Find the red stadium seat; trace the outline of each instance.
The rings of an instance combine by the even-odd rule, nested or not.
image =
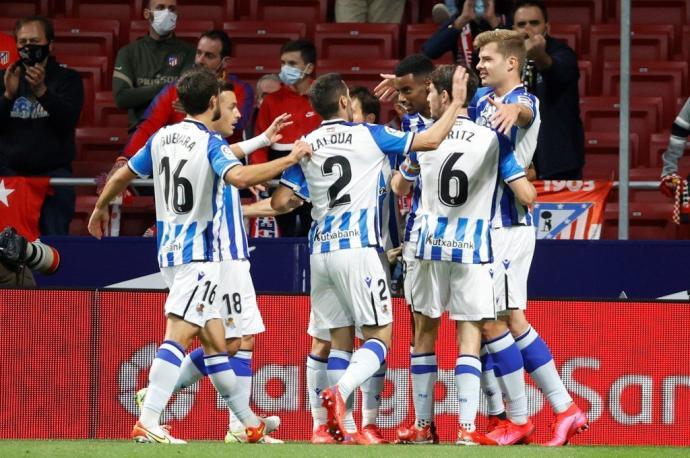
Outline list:
[[[576,23],[582,25],[583,29],[587,30],[590,25],[601,23],[603,19],[603,0],[547,0],[546,3],[550,24],[561,23],[569,24]]]
[[[182,19],[178,24],[179,25],[189,20],[199,21],[206,20],[212,20],[216,29],[221,28],[223,21],[229,21],[235,19],[235,0],[177,0],[177,9]],[[201,33],[206,30],[200,30],[199,33]]]
[[[128,115],[126,110],[119,109],[115,104],[112,91],[102,91],[95,94],[94,109],[94,122],[95,126],[100,127],[120,128],[125,129],[128,127]]]
[[[106,56],[83,56],[63,55],[59,60],[62,64],[67,66],[78,72],[82,78],[84,93],[84,102],[80,119],[79,125],[93,125],[94,121],[94,101],[96,92],[110,88],[111,82],[110,75],[107,71],[108,62]]]
[[[405,45],[405,55],[408,55],[421,52],[422,45],[435,33],[439,26],[436,24],[428,23],[426,24],[408,24],[406,28]],[[450,64],[454,63],[452,53],[446,53],[440,58],[435,60],[435,64]]]
[[[586,153],[584,170],[583,174],[585,179],[605,179],[618,176],[619,152],[619,136],[618,132],[585,132],[585,149]],[[639,136],[635,133],[631,133],[629,139],[630,162],[632,166],[636,166],[640,163],[639,150]]]
[[[336,60],[319,60],[317,63],[317,70],[322,74],[333,72],[340,73],[346,84],[351,87],[356,86],[363,86],[372,90],[381,80],[380,73],[390,73],[399,62],[396,60],[382,60],[384,59],[363,62],[345,61],[338,59]]]
[[[306,37],[306,24],[299,22],[293,23],[242,21],[238,22],[224,22],[223,28],[231,38],[233,43],[233,57],[253,58],[257,57],[278,59],[281,47],[288,41]]]
[[[632,60],[654,60],[659,61],[668,60],[670,56],[670,45],[673,34],[673,26],[659,25],[633,25],[632,30],[630,56]],[[594,66],[595,82],[603,69],[603,61],[620,61],[620,26],[612,24],[600,25],[591,27],[590,46],[590,57]]]
[[[41,0],[7,1],[3,0],[0,13],[6,17],[19,18],[39,14],[49,16],[51,11],[50,4],[52,3],[48,0]]]
[[[313,37],[313,28],[315,24],[327,22],[327,14],[328,2],[321,0],[251,0],[250,7],[250,19],[254,21],[283,22],[302,22],[308,25],[308,39]]]
[[[554,24],[550,24],[549,35],[565,42],[575,51],[578,56],[582,55],[583,50],[587,49],[588,41],[588,34],[584,34],[587,42],[583,43],[582,24]]]
[[[580,73],[580,77],[578,83],[579,92],[580,96],[595,95],[592,90],[592,86],[591,82],[592,78],[592,65],[591,61],[578,61],[578,68]]]
[[[658,172],[656,176],[659,176],[661,172],[661,168],[663,164],[662,160],[662,156],[669,144],[670,134],[669,130],[663,132],[653,134],[650,139],[649,154],[650,167],[652,167]],[[679,161],[679,173],[684,176],[690,175],[690,143],[686,143],[684,154]]]
[[[66,54],[89,56],[98,55],[107,57],[109,62],[106,72],[111,73],[115,54],[119,48],[119,36],[120,24],[118,20],[83,18],[55,18],[54,23],[56,40],[55,41],[55,52],[58,56]]]
[[[130,20],[135,19],[143,19],[143,15],[144,0],[128,0],[124,1],[110,0],[65,0],[65,16],[70,17],[89,18],[114,19],[120,22],[120,36],[123,40],[119,46],[125,45],[124,41],[128,36]]]
[[[629,202],[629,240],[671,240],[679,238],[682,231],[671,221],[673,205],[670,201],[665,203],[657,202]],[[618,203],[608,203],[605,210],[602,234],[602,239],[618,239],[618,224],[619,212]]]
[[[129,202],[121,207],[121,211],[120,236],[141,236],[150,227],[156,222],[155,213],[155,204],[153,196],[133,196]]]
[[[260,59],[254,58],[233,58],[230,65],[230,71],[241,79],[255,87],[257,80],[264,75],[271,73],[278,74],[280,70],[280,60],[275,56],[273,57],[264,57]]]
[[[639,142],[639,150],[638,157],[648,157],[649,141],[651,134],[659,130],[661,117],[662,98],[658,97],[638,97],[631,98],[630,111],[630,131],[638,134]],[[618,132],[619,126],[619,116],[620,106],[618,97],[580,97],[580,109],[585,131],[592,132]]]
[[[123,128],[91,127],[80,127],[76,129],[76,136],[77,154],[75,160],[93,161],[113,162],[121,153],[128,139],[127,129]]]
[[[399,49],[399,24],[378,24],[356,23],[351,24],[341,23],[325,23],[316,25],[315,36],[315,44],[318,50],[319,58],[326,59],[394,59],[398,57]]]
[[[674,31],[672,43],[674,46],[673,51],[679,52],[681,43],[682,33],[682,29],[684,25],[690,23],[690,3],[686,0],[631,0],[631,23],[636,26],[640,24],[664,24],[673,27]],[[620,1],[614,1],[615,15],[615,22],[620,24]]]
[[[662,122],[664,126],[670,126],[677,113],[675,105],[678,97],[686,92],[688,71],[686,62],[643,62],[631,62],[631,72],[630,76],[631,84],[630,93],[632,97],[658,96],[663,99],[663,113]],[[620,62],[605,62],[603,76],[603,88],[602,95],[607,96],[618,96],[620,79]]]
[[[111,162],[99,161],[73,161],[72,166],[73,177],[95,177],[105,172],[105,173],[109,172],[113,164]],[[76,188],[78,192],[81,190],[87,190],[90,195],[93,195],[93,189],[81,186]]]
[[[210,20],[186,20],[178,22],[175,31],[175,36],[190,43],[196,48],[199,38],[202,33],[215,28],[214,22]],[[129,41],[130,43],[148,34],[149,28],[149,22],[145,20],[135,20],[130,23]]]
[[[88,236],[88,221],[98,198],[95,194],[95,187],[89,187],[91,196],[86,194],[76,196],[75,206],[75,210],[72,221],[70,222],[69,235]],[[78,189],[82,187],[77,187]]]
[[[682,27],[681,44],[681,53],[680,57],[686,62],[690,62],[690,25],[685,25]]]

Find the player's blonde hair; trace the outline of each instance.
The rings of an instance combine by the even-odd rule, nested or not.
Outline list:
[[[523,35],[519,32],[511,30],[500,29],[481,32],[474,40],[474,45],[475,49],[479,49],[491,43],[496,43],[498,52],[502,54],[506,59],[511,56],[518,59],[518,68],[521,69],[526,58],[526,50]]]

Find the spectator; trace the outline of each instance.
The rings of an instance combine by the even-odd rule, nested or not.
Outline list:
[[[509,18],[512,11],[512,0],[484,0],[480,9],[478,0],[456,0],[457,13],[451,16],[422,46],[422,53],[432,59],[437,59],[447,52],[452,52],[455,61],[475,68],[478,61],[472,47],[473,38],[480,33],[487,30],[492,30],[499,27],[509,27]]]
[[[149,33],[145,36],[119,50],[115,61],[112,86],[116,105],[122,109],[128,109],[130,132],[134,130],[142,118],[148,105],[166,84],[176,81],[180,74],[193,64],[195,52],[193,47],[186,42],[175,37],[174,32],[177,19],[176,0],[148,0],[148,7],[143,10],[143,17],[150,22]]]
[[[229,141],[234,142],[241,140],[242,136],[241,130],[246,124],[251,115],[254,96],[254,92],[251,85],[241,80],[236,76],[227,72],[227,67],[232,44],[231,40],[223,30],[212,30],[202,34],[198,42],[194,64],[216,72],[219,78],[233,84],[241,116],[236,129],[240,132],[234,135]],[[147,141],[155,132],[164,126],[177,123],[183,120],[185,116],[184,109],[179,105],[176,85],[173,81],[164,87],[149,106],[143,116],[142,121],[134,132],[126,145],[122,156],[118,158],[112,170],[114,170],[124,165]]]
[[[402,17],[405,7],[405,0],[336,0],[335,7],[335,18],[337,23],[401,23]]]
[[[18,59],[17,48],[15,40],[13,37],[7,34],[0,32],[0,70],[3,70],[7,68]]]
[[[524,34],[528,60],[522,77],[528,90],[537,96],[540,102],[541,126],[534,158],[536,173],[538,179],[573,180],[581,179],[584,162],[584,129],[580,118],[578,81],[579,75],[576,53],[563,42],[548,35],[549,28],[547,11],[544,2],[540,0],[519,0],[516,4],[513,20],[513,29]]]
[[[668,196],[674,197],[675,189],[682,180],[678,173],[678,164],[679,160],[683,155],[687,139],[690,134],[690,97],[685,103],[675,119],[671,128],[671,133],[668,146],[662,157],[663,165],[661,175],[662,179],[661,186],[661,191]]]
[[[52,23],[43,16],[32,16],[16,21],[15,34],[21,60],[13,64],[0,75],[0,92],[4,95],[0,99],[0,176],[38,176],[71,177],[71,164],[75,156],[75,128],[80,116],[84,98],[82,80],[76,71],[60,66],[53,56],[54,31]],[[41,235],[67,235],[74,210],[75,200],[74,188],[68,187],[55,187],[53,195],[47,196],[42,207],[39,223]]]
[[[307,93],[312,84],[316,60],[316,49],[312,42],[301,39],[288,42],[282,47],[280,56],[281,66],[279,77],[283,84],[278,91],[265,96],[258,113],[256,121],[255,131],[261,132],[268,128],[274,119],[282,113],[290,113],[293,124],[280,131],[283,136],[281,143],[274,143],[270,149],[258,150],[249,156],[249,163],[254,164],[264,162],[284,156],[292,150],[292,144],[302,136],[317,128],[321,122],[321,118],[312,108]],[[280,233],[284,236],[306,236],[311,223],[310,209],[312,205],[306,204],[294,211],[277,217]]]
[[[255,105],[251,117],[248,121],[244,131],[244,139],[252,138],[254,135],[254,129],[259,110],[265,96],[278,91],[281,87],[281,81],[277,74],[266,74],[259,79],[256,84]]]

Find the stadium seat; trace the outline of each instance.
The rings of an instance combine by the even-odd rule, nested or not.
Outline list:
[[[236,0],[177,0],[177,9],[183,19],[177,24],[179,25],[189,20],[201,21],[204,20],[212,20],[216,29],[221,28],[223,21],[235,20],[235,4]],[[200,35],[204,30],[199,30]]]
[[[33,15],[40,14],[48,16],[52,12],[50,7],[52,2],[49,0],[28,0],[20,1],[3,0],[2,2],[0,14],[6,17],[18,18]]]
[[[630,93],[631,97],[657,96],[663,98],[663,113],[662,120],[663,126],[670,126],[676,115],[676,99],[682,94],[686,93],[688,71],[686,62],[680,62],[637,61],[631,63],[630,82],[631,80]],[[603,85],[602,96],[619,96],[620,62],[605,62],[603,73]]]
[[[349,87],[358,86],[363,86],[372,90],[381,80],[380,73],[389,73],[397,64],[398,60],[387,60],[379,59],[365,62],[345,61],[341,59],[334,60],[319,60],[317,63],[317,70],[322,74],[333,72],[340,73],[344,81]]]
[[[115,54],[119,48],[119,35],[120,25],[118,20],[83,18],[55,18],[54,22],[55,32],[55,52],[58,56],[68,54],[86,56],[107,56],[109,64],[106,69],[106,73],[111,73]]]
[[[685,25],[682,27],[681,44],[681,52],[680,57],[684,61],[690,63],[690,25]]]
[[[340,23],[325,23],[316,25],[315,34],[315,44],[317,48],[319,59],[397,59],[399,51],[399,33],[400,26],[396,24],[378,24],[356,23],[352,24]]]
[[[659,130],[661,117],[662,101],[661,97],[637,97],[631,98],[630,109],[630,132],[637,133],[639,140],[638,157],[648,157],[649,141],[651,134]],[[618,97],[580,97],[580,109],[585,131],[590,132],[618,132],[619,126],[619,116],[620,106]]]
[[[150,227],[156,222],[155,213],[155,205],[153,196],[133,196],[132,199],[121,207],[120,236],[141,236]]]
[[[321,0],[251,0],[250,5],[250,19],[254,21],[281,22],[302,22],[307,24],[307,38],[313,39],[314,24],[323,23],[328,21],[327,12],[328,2]]]
[[[113,162],[121,153],[127,141],[128,137],[126,128],[92,127],[78,127],[75,134],[77,150],[76,160],[87,161]]]
[[[657,171],[657,176],[660,175],[662,166],[663,165],[662,156],[669,144],[670,134],[669,130],[662,132],[653,134],[650,139],[649,152],[649,165]],[[690,143],[686,143],[683,157],[680,158],[679,163],[679,173],[685,176],[690,175]]]
[[[120,46],[125,45],[124,40],[128,37],[130,20],[135,19],[142,19],[144,0],[126,0],[122,1],[112,0],[64,0],[65,4],[65,17],[112,19],[118,20],[120,24],[120,31],[119,36],[123,38]]]
[[[233,43],[233,50],[232,55],[236,57],[249,58],[261,57],[278,59],[281,47],[288,41],[306,37],[306,25],[301,22],[289,23],[254,21],[241,21],[237,22],[223,22],[223,28],[231,38]],[[230,65],[234,65],[234,60]]]
[[[630,59],[635,60],[654,60],[659,61],[668,60],[670,56],[670,44],[673,31],[671,26],[659,25],[634,25],[632,29]],[[604,61],[620,61],[620,26],[609,24],[591,27],[589,54],[594,66],[594,83],[602,74]],[[595,83],[595,91],[600,88]]]
[[[595,95],[592,90],[592,86],[591,82],[592,78],[592,65],[591,61],[578,61],[578,68],[580,73],[580,77],[578,82],[579,94],[580,96]]]
[[[73,161],[72,166],[73,177],[95,177],[103,173],[108,173],[113,164],[109,162],[101,161]],[[87,189],[92,196],[94,190],[86,187],[77,187],[78,192],[82,188]]]
[[[682,33],[682,29],[686,24],[690,23],[690,3],[686,0],[631,0],[631,23],[635,26],[642,24],[664,24],[673,27],[673,52],[680,52]],[[615,15],[611,22],[620,23],[620,1],[614,1]]]
[[[586,179],[606,179],[618,176],[619,154],[619,136],[618,132],[585,132],[585,163],[583,175]],[[641,161],[639,155],[639,136],[634,132],[629,135],[629,142],[630,162],[631,166],[638,166]],[[646,157],[643,162],[646,163]]]
[[[175,36],[190,43],[196,48],[200,36],[203,32],[216,28],[214,21],[208,20],[185,20],[177,23],[175,31]],[[149,26],[149,22],[143,19],[130,21],[129,42],[134,42],[139,38],[148,34]]]
[[[95,187],[83,187],[91,191],[89,194],[78,194],[76,197],[75,206],[75,210],[69,229],[69,235],[88,236],[88,221],[98,198],[95,194]],[[77,189],[82,188],[82,187],[77,187]]]
[[[105,127],[126,129],[128,126],[128,115],[126,110],[119,109],[115,104],[112,91],[102,91],[97,93],[96,91],[94,103],[94,125],[97,127]]]
[[[546,3],[550,23],[579,24],[587,31],[590,25],[601,23],[603,18],[603,0],[547,0]]]
[[[578,56],[582,56],[584,49],[587,49],[588,41],[583,44],[582,24],[563,24],[559,23],[557,24],[550,24],[549,35],[565,42],[575,51]],[[584,34],[587,39],[589,34]]]
[[[89,126],[94,124],[94,101],[96,92],[110,88],[111,85],[110,76],[107,71],[108,62],[106,56],[85,56],[65,55],[60,57],[59,62],[78,72],[82,78],[84,93],[84,102],[80,119],[79,125],[84,126]]]
[[[263,75],[271,73],[278,74],[280,70],[280,62],[276,55],[276,57],[250,58],[236,58],[232,59],[230,68],[231,72],[241,79],[255,87],[257,80],[263,76]],[[316,68],[320,75],[323,73],[320,69]]]
[[[416,53],[420,53],[423,44],[427,41],[429,37],[435,33],[439,26],[437,24],[429,23],[423,24],[408,24],[406,28],[405,43],[405,56]],[[445,53],[442,57],[433,61],[437,64],[453,64],[453,57],[451,53]]]
[[[669,201],[665,203],[657,202],[629,202],[629,240],[670,240],[677,239],[682,228],[678,228],[672,221],[673,204]],[[604,224],[602,230],[602,239],[618,239],[618,226],[619,210],[618,203],[607,203],[604,215]]]

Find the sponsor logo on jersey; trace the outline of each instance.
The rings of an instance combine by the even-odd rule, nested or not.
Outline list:
[[[310,111],[305,114],[306,119],[307,118],[309,118],[315,116],[315,112],[311,111]]]
[[[432,234],[428,234],[425,240],[425,244],[430,245],[434,247],[449,248],[454,248],[474,250],[474,243],[471,241],[460,241],[452,239],[434,238]]]
[[[339,230],[323,233],[317,228],[314,233],[314,241],[319,242],[326,242],[346,238],[356,238],[360,237],[360,233],[358,229],[346,230]]]

